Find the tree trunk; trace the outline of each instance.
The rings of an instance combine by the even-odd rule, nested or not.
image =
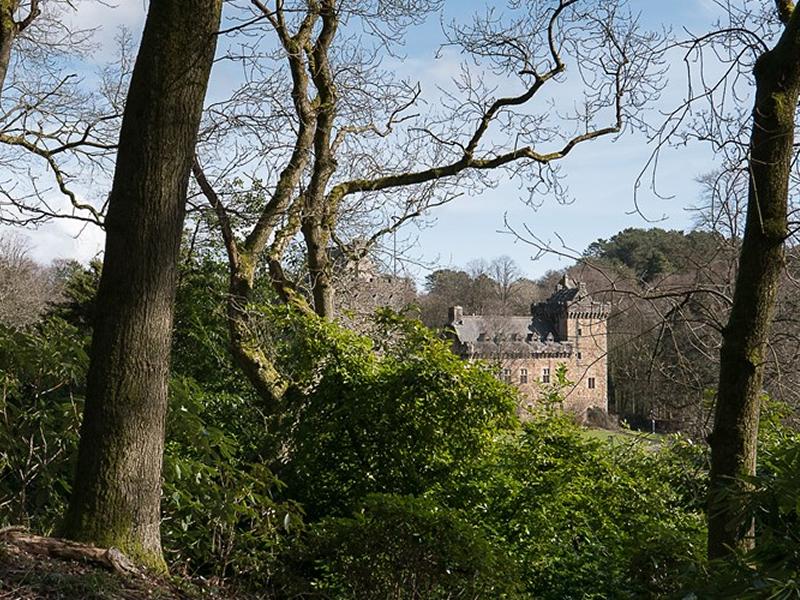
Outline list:
[[[13,18],[18,6],[18,0],[0,0],[0,99],[4,89],[5,81],[10,63],[12,47],[18,32],[18,25]]]
[[[159,541],[161,474],[174,295],[189,173],[219,26],[221,0],[152,0],[124,111],[115,175],[105,224],[107,233],[102,276],[99,286],[87,386],[87,396],[73,493],[62,529],[67,538],[104,547],[116,546],[139,563],[163,570],[165,566]]]
[[[231,272],[230,289],[227,307],[227,317],[231,351],[234,359],[265,404],[265,408],[272,412],[276,412],[287,388],[287,383],[278,371],[273,361],[263,350],[264,344],[254,334],[250,319],[250,314],[253,289],[254,273],[241,268],[236,268]]]
[[[307,251],[309,275],[314,305],[314,311],[322,318],[333,319],[335,315],[334,294],[334,287],[330,277],[328,249],[329,236],[322,226],[317,223],[314,218],[308,218],[303,222],[302,231]]]
[[[792,159],[796,109],[800,90],[800,14],[795,10],[777,45],[758,59],[755,71],[756,93],[750,148],[750,176],[747,217],[731,314],[723,335],[718,393],[713,433],[710,437],[712,456],[709,496],[708,553],[710,558],[724,557],[737,550],[747,550],[754,545],[753,519],[744,510],[744,496],[750,487],[743,478],[755,474],[757,437],[764,365],[763,359],[781,272],[784,265],[784,241],[788,232],[787,209],[789,174]]]

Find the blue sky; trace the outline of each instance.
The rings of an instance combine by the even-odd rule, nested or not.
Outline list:
[[[627,135],[615,141],[605,138],[577,147],[562,164],[572,203],[564,205],[549,197],[536,211],[524,205],[516,182],[503,184],[478,195],[461,197],[449,205],[436,209],[426,227],[408,232],[419,240],[415,251],[423,262],[459,266],[480,258],[490,259],[503,254],[512,255],[527,276],[536,277],[548,269],[566,266],[570,261],[550,255],[534,261],[535,248],[502,232],[504,217],[521,229],[526,227],[539,237],[560,245],[559,237],[571,248],[580,251],[597,238],[607,238],[623,228],[656,226],[683,230],[691,226],[691,213],[687,209],[698,201],[700,189],[694,178],[714,168],[710,149],[699,145],[664,151],[658,172],[659,192],[671,199],[656,198],[646,187],[640,191],[640,209],[650,222],[634,212],[633,183],[645,164],[652,149],[641,135]],[[717,14],[712,0],[633,0],[632,4],[648,27],[706,31]],[[102,248],[102,234],[97,231],[84,231],[79,239],[74,237],[79,228],[65,223],[55,223],[30,235],[37,259],[46,260],[65,255],[87,260]],[[98,27],[104,53],[109,50],[118,25],[124,24],[137,33],[141,28],[146,8],[145,0],[122,0],[117,7],[107,7],[91,2],[82,2],[77,19],[81,24]],[[441,39],[438,17],[411,32],[405,48],[409,63],[430,65],[429,71],[440,67],[431,61]],[[676,60],[661,109],[671,108],[686,91],[677,53]],[[444,21],[487,7],[487,2],[446,0]],[[422,81],[434,75],[423,69],[419,76]]]
[[[514,258],[526,274],[535,278],[551,268],[559,268],[572,264],[568,258],[553,254],[544,255],[534,260],[537,250],[525,241],[503,232],[505,218],[522,232],[526,227],[537,236],[570,255],[581,251],[595,239],[608,237],[627,227],[659,227],[671,229],[687,229],[692,227],[692,212],[688,209],[699,201],[700,190],[695,178],[715,167],[710,148],[699,145],[665,150],[660,160],[657,179],[660,198],[650,192],[646,181],[637,194],[640,215],[634,209],[634,183],[645,165],[653,148],[642,135],[628,135],[614,141],[610,138],[600,139],[576,148],[562,164],[572,203],[563,204],[550,197],[536,210],[522,203],[522,195],[515,184],[503,185],[480,195],[460,199],[438,210],[435,225],[419,232],[419,245],[422,256],[441,263],[462,266],[472,260],[506,254]],[[638,0],[631,5],[641,14],[643,23],[652,28],[671,27],[677,34],[684,28],[695,31],[706,31],[719,12],[710,0],[674,0],[669,2]],[[680,54],[676,53],[668,87],[660,106],[662,110],[674,106],[685,92],[684,73],[679,63]],[[482,8],[486,3],[470,1],[465,3],[448,3],[445,10],[464,12]],[[659,115],[654,111],[650,118],[657,120]]]

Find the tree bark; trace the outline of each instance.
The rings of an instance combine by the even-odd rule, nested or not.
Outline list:
[[[13,46],[19,34],[23,31],[40,15],[39,0],[29,0],[27,15],[18,22],[15,18],[21,4],[20,0],[0,0],[0,99],[2,99],[2,94],[11,60]]]
[[[221,0],[152,0],[124,111],[115,175],[105,224],[107,233],[102,276],[99,286],[87,386],[87,396],[73,493],[63,527],[64,537],[104,547],[117,547],[139,563],[158,569],[166,569],[159,540],[161,475],[173,311],[177,268],[189,173],[219,27]]]
[[[1,99],[11,58],[11,52],[14,41],[18,33],[18,25],[15,21],[14,16],[18,6],[18,0],[0,0],[0,97]]]
[[[731,314],[723,335],[719,383],[714,425],[710,440],[712,454],[709,496],[708,553],[710,558],[725,557],[736,551],[752,548],[754,543],[753,519],[746,513],[744,497],[749,488],[746,478],[755,474],[757,438],[764,366],[763,359],[781,272],[784,265],[784,242],[788,233],[787,204],[790,166],[792,161],[796,110],[800,91],[800,14],[794,10],[776,47],[759,57],[755,69],[756,95],[750,145],[750,174],[747,217]]]
[[[334,291],[333,282],[331,281],[328,248],[329,235],[325,229],[317,223],[313,216],[305,220],[302,227],[302,231],[307,253],[309,274],[315,313],[320,317],[331,319],[335,318]]]

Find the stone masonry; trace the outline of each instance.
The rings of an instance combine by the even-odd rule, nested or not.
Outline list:
[[[588,409],[597,408],[607,412],[608,405],[607,368],[607,321],[610,308],[608,304],[592,300],[583,283],[574,282],[565,275],[554,292],[546,301],[532,304],[530,316],[464,315],[460,306],[451,307],[448,322],[448,330],[457,354],[468,360],[483,359],[497,364],[499,377],[519,388],[527,405],[533,405],[541,395],[542,387],[555,381],[556,368],[562,363],[567,369],[567,377],[573,384],[564,390],[564,409],[576,414],[580,420],[586,420]]]

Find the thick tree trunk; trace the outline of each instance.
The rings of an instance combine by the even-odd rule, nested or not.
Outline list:
[[[220,20],[221,0],[152,0],[131,82],[123,119],[115,174],[106,221],[106,242],[103,270],[99,287],[87,387],[87,397],[73,494],[63,528],[64,537],[104,547],[117,547],[137,561],[162,570],[165,566],[159,541],[161,474],[174,295],[188,178]]]
[[[754,542],[753,521],[744,510],[744,498],[749,486],[743,478],[755,474],[759,407],[762,390],[764,355],[780,276],[784,263],[784,241],[787,235],[787,207],[789,172],[792,159],[796,111],[800,89],[800,17],[795,10],[777,46],[759,58],[755,71],[757,88],[750,151],[750,179],[747,218],[731,315],[723,336],[719,384],[714,427],[710,440],[712,458],[709,500],[708,552],[710,558],[724,557],[735,551],[751,548]]]
[[[329,236],[322,226],[317,223],[314,218],[309,218],[303,222],[302,230],[303,236],[306,244],[310,282],[315,310],[316,314],[324,318],[333,319],[335,315],[334,294],[334,287],[330,277],[328,247]]]
[[[263,351],[264,343],[254,334],[250,319],[250,314],[253,291],[253,274],[245,272],[241,269],[234,269],[231,275],[227,312],[231,351],[236,362],[270,411],[276,411],[287,387],[286,381],[277,370],[272,359]]]
[[[18,7],[18,0],[0,0],[0,98],[2,98],[2,93],[5,85],[5,81],[10,63],[12,47],[15,39],[18,33],[18,25],[14,19],[14,15]]]

